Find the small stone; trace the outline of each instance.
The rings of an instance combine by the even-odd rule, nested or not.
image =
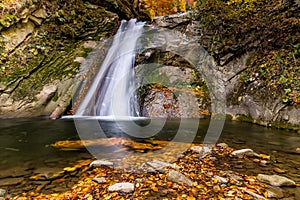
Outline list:
[[[230,154],[237,157],[249,156],[250,157],[261,157],[251,149],[241,149],[239,150],[234,151]]]
[[[90,167],[97,167],[95,168],[105,166],[110,167],[114,165],[112,162],[103,160],[97,160],[93,161],[90,165]]]
[[[219,185],[215,185],[214,187],[213,185],[213,191],[216,193],[218,193],[221,189]]]
[[[263,160],[260,161],[260,166],[264,166],[263,167],[267,166],[268,162],[269,161]]]
[[[97,183],[101,184],[102,183],[106,183],[106,179],[103,177],[99,177],[101,178],[93,178],[92,180]]]
[[[74,62],[77,62],[82,64],[83,62],[84,64],[85,58],[83,57],[76,57],[74,60]]]
[[[193,186],[193,182],[188,178],[181,173],[174,170],[170,170],[167,175],[167,179],[170,181],[174,182],[178,184],[186,184],[191,187]]]
[[[227,148],[228,146],[228,144],[224,143],[220,143],[216,145],[218,146],[217,147]]]
[[[279,187],[284,186],[296,186],[296,183],[292,180],[282,176],[276,175],[270,175],[258,174],[257,179],[258,180],[265,183],[269,184],[273,186]]]
[[[226,178],[215,175],[214,177],[218,180],[219,183],[227,183],[228,181]]]
[[[198,153],[202,155],[206,155],[210,153],[211,149],[211,148],[204,146],[193,146],[189,149],[192,151],[196,153]]]
[[[8,192],[4,189],[1,189],[0,187],[0,198],[3,197],[5,197],[7,193]]]
[[[286,173],[286,171],[277,167],[273,168],[273,170],[277,173],[282,174]]]
[[[124,182],[122,183],[117,183],[113,185],[108,187],[108,191],[111,192],[119,192],[130,193],[134,191],[134,184],[128,182]]]
[[[300,147],[298,148],[296,148],[296,152],[299,153],[300,153]]]

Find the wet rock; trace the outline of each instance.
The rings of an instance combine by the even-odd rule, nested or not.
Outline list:
[[[277,175],[272,175],[258,174],[257,179],[258,180],[265,183],[269,184],[273,186],[279,187],[286,186],[294,186],[297,184],[294,181],[285,177]]]
[[[167,167],[174,168],[174,169],[178,169],[178,166],[177,166],[173,164],[157,160],[152,160],[154,161],[148,162],[147,163],[151,168],[160,172],[163,173],[165,172]]]
[[[274,198],[279,199],[284,197],[284,195],[281,189],[277,187],[273,187],[269,186],[268,187],[266,191],[267,191],[268,198]]]
[[[263,160],[261,160],[259,165],[264,167],[267,166],[268,162],[269,161]]]
[[[224,143],[219,143],[218,142],[217,147],[227,148],[228,146],[228,144]]]
[[[178,184],[185,184],[191,187],[193,186],[193,182],[188,178],[181,173],[174,170],[170,170],[167,175],[167,179],[170,181],[174,182]]]
[[[134,184],[128,182],[124,182],[122,183],[117,183],[113,185],[108,187],[108,191],[111,192],[119,192],[130,193],[134,191]]]
[[[231,153],[231,155],[238,157],[248,156],[251,157],[261,157],[251,149],[239,149],[241,150],[236,150]]]
[[[189,149],[192,151],[196,153],[203,154],[203,155],[206,154],[210,153],[211,149],[211,148],[204,146],[193,146]]]
[[[106,179],[103,177],[99,177],[101,178],[93,178],[92,180],[97,183],[101,184],[102,183],[106,183]]]
[[[10,178],[0,179],[0,185],[1,187],[4,186],[16,185],[21,183],[24,179],[20,177],[21,178]]]
[[[101,160],[97,160],[93,161],[90,165],[90,167],[101,167],[105,166],[110,167],[114,165],[115,164],[109,161]]]

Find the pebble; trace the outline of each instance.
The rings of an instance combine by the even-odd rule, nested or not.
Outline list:
[[[227,183],[228,181],[226,178],[215,175],[214,177],[218,180],[219,183]]]
[[[282,176],[276,175],[272,175],[258,174],[257,179],[258,180],[265,183],[269,184],[273,186],[279,187],[284,186],[296,186],[296,183],[292,180]]]
[[[217,147],[227,148],[228,146],[228,144],[224,143],[219,143],[218,142]]]
[[[111,192],[119,192],[130,193],[134,191],[134,184],[127,182],[123,182],[121,183],[117,183],[113,185],[108,187],[108,191]]]
[[[92,180],[97,183],[101,184],[102,183],[106,183],[106,179],[104,177],[100,177],[98,178],[93,178]]]
[[[90,167],[97,167],[108,166],[109,167],[114,165],[115,164],[109,161],[101,160],[97,160],[93,161],[90,165]]]
[[[0,198],[3,197],[5,197],[7,192],[5,189],[0,189]]]

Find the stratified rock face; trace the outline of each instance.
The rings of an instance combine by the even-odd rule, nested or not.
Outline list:
[[[70,15],[62,9],[71,9],[67,7],[62,8],[59,1],[49,2],[46,1],[42,4],[38,1],[28,1],[19,8],[16,8],[15,13],[11,20],[3,18],[0,27],[0,63],[1,67],[0,74],[0,117],[31,117],[43,115],[50,115],[50,118],[58,118],[66,109],[69,105],[73,94],[74,78],[79,71],[80,62],[84,62],[84,59],[79,59],[87,56],[87,53],[98,46],[99,40],[112,34],[118,18],[116,14],[106,11],[101,7],[90,4],[86,5],[82,2],[78,2],[77,6],[78,10],[72,14],[74,19],[69,19]],[[82,15],[88,15],[89,24],[87,24],[81,19]],[[84,7],[89,7],[89,11],[83,11]],[[72,25],[72,30],[68,29],[70,22]],[[3,12],[8,15],[7,11]]]

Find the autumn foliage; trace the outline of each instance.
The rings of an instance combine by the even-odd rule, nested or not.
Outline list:
[[[196,5],[196,1],[192,0],[158,0],[160,1],[154,0],[143,0],[144,5],[145,3],[145,8],[148,10],[149,14],[152,19],[156,16],[163,16],[173,14],[177,12],[185,12],[190,8],[194,8]]]

